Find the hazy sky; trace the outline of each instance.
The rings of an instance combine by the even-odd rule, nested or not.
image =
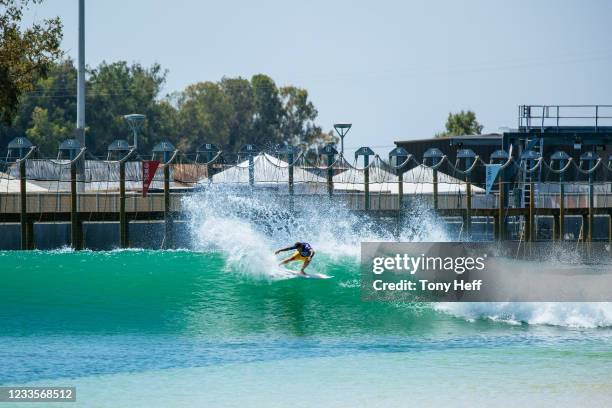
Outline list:
[[[165,92],[179,90],[191,83],[239,75],[247,78],[256,73],[267,73],[280,85],[291,84],[306,88],[319,111],[318,122],[327,130],[336,121],[352,121],[353,127],[346,140],[347,147],[372,146],[380,153],[385,153],[394,140],[428,137],[441,130],[449,111],[472,108],[487,132],[495,132],[504,126],[515,127],[518,104],[579,104],[612,103],[612,1],[385,1],[283,1],[86,0],[86,60],[89,65],[118,60],[136,61],[148,65],[156,61],[169,70]],[[30,14],[32,19],[59,14],[64,23],[64,47],[75,60],[77,49],[77,0],[47,0]]]

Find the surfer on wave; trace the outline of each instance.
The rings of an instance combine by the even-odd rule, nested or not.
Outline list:
[[[300,272],[301,274],[306,275],[304,271],[305,269],[310,263],[312,259],[315,254],[315,250],[311,246],[311,245],[305,242],[297,242],[292,246],[288,247],[277,250],[274,254],[278,254],[285,251],[296,250],[294,254],[280,262],[279,266],[284,265],[290,262],[295,261],[299,261],[303,262]]]

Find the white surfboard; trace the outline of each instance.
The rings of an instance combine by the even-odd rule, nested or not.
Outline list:
[[[295,271],[287,269],[282,268],[283,271],[285,271],[290,274],[300,278],[309,279],[328,279],[333,278],[333,276],[317,273],[309,273],[303,274],[298,271]]]

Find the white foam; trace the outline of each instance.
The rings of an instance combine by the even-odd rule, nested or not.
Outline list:
[[[268,191],[247,192],[230,187],[210,185],[205,191],[185,198],[184,204],[189,216],[194,249],[222,251],[227,258],[227,265],[231,271],[262,277],[274,277],[278,260],[273,254],[275,249],[290,245],[297,241],[308,241],[317,252],[333,262],[349,258],[353,263],[360,257],[360,243],[364,241],[395,241],[398,237],[388,228],[382,228],[379,223],[367,217],[357,215],[337,203],[331,203],[327,196],[312,196],[303,200],[296,198],[294,211],[288,211],[287,197]],[[447,237],[441,224],[430,219],[426,211],[419,211],[412,217],[407,217],[399,235],[400,241],[446,241]],[[326,270],[314,261],[309,270],[322,273]]]
[[[558,302],[487,302],[467,303],[442,303],[434,304],[434,309],[471,321],[478,319],[487,319],[514,324],[522,323],[580,328],[612,327],[612,303],[606,302],[584,302],[580,303]]]

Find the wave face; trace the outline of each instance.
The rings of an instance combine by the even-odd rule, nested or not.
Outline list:
[[[311,202],[296,202],[292,211],[285,197],[265,192],[253,193],[215,188],[190,197],[186,200],[193,250],[165,251],[123,250],[105,252],[65,251],[0,252],[0,321],[5,334],[108,332],[113,333],[192,333],[215,337],[239,337],[262,334],[268,336],[351,336],[410,335],[431,337],[457,335],[464,331],[478,335],[484,330],[512,330],[517,327],[543,327],[548,326],[592,328],[612,326],[612,305],[608,303],[450,303],[446,304],[365,302],[361,300],[359,269],[360,241],[447,241],[448,237],[439,221],[417,205],[398,225],[396,220],[371,218],[350,212],[325,196],[315,196]],[[309,241],[318,252],[308,270],[335,276],[329,280],[302,280],[279,272],[273,251],[296,241]]]
[[[367,241],[443,242],[449,241],[449,237],[439,221],[417,203],[412,203],[412,209],[399,225],[358,215],[326,197],[316,196],[309,202],[296,202],[292,212],[286,197],[260,191],[247,192],[243,190],[227,188],[217,186],[187,200],[187,207],[190,214],[192,236],[196,248],[222,252],[227,258],[226,271],[271,279],[283,278],[275,273],[277,260],[272,254],[275,249],[296,241],[308,241],[329,261],[313,262],[311,270],[321,273],[330,273],[326,265],[330,262],[342,262],[347,268],[342,272],[354,278],[353,284],[358,285],[358,262],[360,242]],[[612,304],[608,303],[441,303],[424,307],[470,321],[487,320],[512,324],[526,324],[592,328],[612,326]],[[533,268],[541,267],[534,263]]]

